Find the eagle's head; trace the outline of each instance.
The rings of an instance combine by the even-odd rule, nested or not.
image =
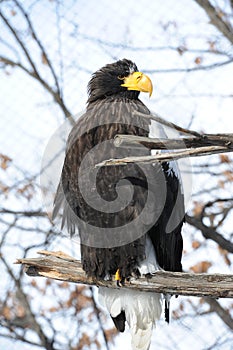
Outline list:
[[[151,96],[153,88],[152,83],[149,77],[141,72],[138,71],[136,64],[131,61],[127,59],[123,59],[111,64],[108,64],[93,74],[91,79],[88,85],[88,89],[89,97],[88,102],[92,102],[99,99],[103,99],[110,96],[118,98],[122,97],[132,99],[137,99],[140,92],[148,92]]]

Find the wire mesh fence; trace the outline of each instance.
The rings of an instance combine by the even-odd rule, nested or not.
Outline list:
[[[154,93],[150,100],[146,95],[141,98],[149,108],[163,117],[184,127],[210,133],[229,132],[233,111],[231,74],[233,57],[232,46],[232,1],[218,1],[206,2],[216,15],[210,23],[209,12],[197,1],[154,1],[126,1],[110,2],[106,0],[94,1],[72,0],[8,1],[0,1],[0,76],[1,112],[0,124],[1,134],[0,154],[1,224],[2,238],[1,243],[4,286],[0,304],[2,314],[1,319],[0,343],[3,349],[23,348],[80,349],[119,348],[125,340],[119,340],[105,314],[99,315],[99,306],[94,303],[95,298],[88,289],[84,290],[64,285],[51,286],[45,282],[31,282],[11,263],[18,257],[26,256],[46,247],[63,247],[70,253],[77,254],[78,249],[67,237],[63,238],[47,217],[46,207],[41,196],[40,174],[45,149],[51,137],[68,117],[75,119],[85,110],[87,98],[87,85],[92,73],[106,64],[122,58],[128,58],[136,62],[139,69],[150,76],[154,85]],[[205,208],[204,224],[215,229],[229,242],[229,251],[208,239],[194,226],[184,227],[185,248],[183,262],[185,270],[191,269],[195,272],[230,272],[232,263],[231,202],[214,201],[232,197],[232,187],[233,173],[230,156],[217,156],[195,161],[192,170],[194,178],[193,200],[189,208],[189,214],[196,218],[203,210],[205,203],[212,201],[213,205]],[[201,300],[180,298],[174,301],[173,312],[174,323],[167,329],[161,320],[151,345],[164,349],[186,349],[189,345],[196,349],[230,349],[232,345],[232,305],[226,302],[219,304],[225,312],[225,318],[220,318],[219,313]],[[62,330],[63,317],[69,319],[70,333]],[[54,292],[60,298],[58,302],[49,304]],[[38,295],[43,295],[44,304],[38,304]],[[36,303],[29,308],[30,299]],[[62,302],[67,303],[64,310],[61,306]],[[193,317],[199,321],[193,326]],[[208,327],[208,332],[203,333],[204,327]]]

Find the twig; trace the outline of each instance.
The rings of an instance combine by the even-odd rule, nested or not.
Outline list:
[[[201,138],[202,136],[202,134],[192,130],[186,129],[166,120],[157,114],[153,113],[149,114],[141,113],[137,111],[138,112],[132,113],[133,117],[134,115],[138,117],[141,116],[142,118],[146,118],[152,120],[153,120],[172,129],[174,129],[183,134],[188,135],[193,135],[193,136]]]
[[[70,121],[72,126],[73,125],[75,124],[75,121],[70,111],[68,110],[63,101],[58,93],[59,92],[54,91],[50,85],[37,74],[36,74],[34,70],[31,70],[27,68],[19,62],[12,61],[12,60],[6,57],[2,56],[0,56],[0,63],[2,62],[3,64],[8,65],[13,67],[17,67],[21,69],[30,76],[35,79],[39,81],[44,88],[50,93],[55,101],[59,104],[65,115]]]
[[[169,50],[179,52],[183,52],[203,54],[203,53],[216,54],[227,56],[229,56],[225,52],[215,48],[214,49],[204,49],[188,48],[184,46],[173,46],[169,45],[161,46],[134,46],[122,43],[123,42],[114,42],[103,40],[97,37],[90,36],[79,32],[78,34],[80,38],[86,40],[90,41],[99,45],[106,46],[112,48],[118,48],[125,49],[131,51],[140,51],[138,52],[147,51],[167,51]],[[145,71],[144,68],[143,71]]]
[[[41,345],[47,350],[54,350],[53,344],[53,340],[49,340],[49,339],[45,334],[41,326],[38,322],[35,315],[32,311],[31,306],[29,302],[28,296],[24,293],[23,288],[22,290],[21,280],[15,276],[12,270],[3,256],[1,256],[1,260],[8,272],[8,273],[14,282],[18,295],[17,293],[18,298],[26,311],[30,320],[31,325],[32,329],[34,329],[38,336],[41,342]]]
[[[53,76],[55,80],[56,89],[54,90],[41,76],[25,44],[21,39],[16,29],[11,25],[9,21],[0,10],[0,16],[21,48],[26,57],[29,64],[32,70],[29,69],[19,62],[16,62],[9,58],[2,56],[0,57],[0,61],[8,65],[15,66],[20,68],[32,77],[39,81],[44,88],[52,95],[54,99],[60,106],[62,110],[65,115],[70,121],[73,126],[75,122],[72,115],[66,106],[60,94],[60,90],[55,72],[51,64],[49,66]],[[39,46],[42,52],[45,56],[47,61],[48,58],[42,46],[35,33],[32,31],[33,38]],[[28,21],[28,17],[26,17],[28,25],[29,25],[30,29],[33,30]],[[25,13],[24,16],[28,16]],[[48,65],[50,62],[48,60]]]
[[[93,306],[98,323],[104,339],[106,349],[109,350],[111,349],[109,347],[107,335],[103,326],[100,316],[100,310],[95,300],[94,292],[93,287],[89,287],[90,289],[91,295]]]
[[[19,215],[29,217],[48,217],[48,213],[46,212],[42,212],[41,210],[27,211],[15,211],[10,209],[2,208],[0,210],[1,215],[2,214],[6,214]]]
[[[227,147],[215,146],[210,146],[208,147],[201,147],[193,149],[183,150],[185,151],[170,152],[166,152],[159,154],[150,156],[130,157],[123,158],[119,159],[110,159],[102,162],[95,165],[95,167],[110,166],[118,166],[125,165],[129,163],[146,163],[163,162],[175,160],[183,158],[200,156],[218,154],[216,153],[232,152],[233,150],[233,149],[228,149]]]
[[[144,72],[148,74],[159,73],[176,73],[185,72],[187,73],[195,71],[206,70],[210,70],[214,69],[230,64],[232,64],[233,60],[232,58],[229,59],[225,61],[219,62],[207,65],[198,65],[193,67],[185,68],[177,68],[159,69],[145,69]]]
[[[204,10],[208,16],[210,20],[210,23],[216,27],[233,45],[233,29],[229,21],[223,20],[223,17],[219,11],[207,0],[195,0]]]
[[[34,62],[33,61],[26,47],[20,38],[17,32],[11,25],[8,19],[0,12],[0,16],[5,23],[5,24],[13,35],[16,40],[23,51],[34,72],[37,77],[41,79]]]
[[[191,137],[175,139],[155,138],[150,138],[131,135],[116,135],[114,141],[114,145],[117,147],[139,147],[142,145],[149,149],[181,149],[193,147],[216,146],[221,146],[231,148],[233,149],[233,134],[204,134],[199,137]]]
[[[219,233],[217,232],[215,228],[206,226],[202,221],[202,220],[201,216],[195,217],[190,216],[186,214],[185,219],[186,217],[186,221],[188,224],[193,226],[201,231],[203,235],[206,239],[210,239],[214,241],[220,246],[224,249],[231,253],[233,253],[233,243],[225,238]]]
[[[152,292],[165,293],[177,295],[196,296],[207,296],[216,298],[220,297],[225,298],[233,297],[233,275],[215,274],[200,274],[160,271],[159,271],[150,278],[142,277],[138,279],[132,279],[129,281],[125,281],[124,288],[136,289],[141,291]],[[46,257],[18,259],[16,263],[24,265],[25,272],[30,276],[40,276],[53,279],[76,283],[91,285],[103,286],[113,288],[117,288],[115,281],[110,281],[98,280],[94,278],[88,277],[82,269],[80,261],[77,260],[60,252],[46,252],[42,251],[41,254],[46,255]]]
[[[20,10],[26,20],[27,23],[30,29],[32,35],[35,41],[38,45],[50,69],[52,75],[54,79],[57,90],[57,92],[61,99],[61,94],[59,85],[57,77],[54,69],[52,64],[44,47],[38,37],[35,31],[31,21],[28,15],[21,5],[17,0],[14,0],[15,3]]]
[[[230,313],[221,306],[218,301],[217,301],[212,298],[207,297],[204,299],[210,306],[211,311],[216,312],[217,314],[230,329],[233,330],[233,320],[231,317]]]

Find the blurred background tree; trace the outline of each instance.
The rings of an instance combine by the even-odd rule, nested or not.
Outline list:
[[[106,0],[95,1],[73,0],[38,0],[32,1],[2,0],[0,4],[0,70],[1,112],[0,186],[1,192],[0,222],[1,228],[1,271],[2,281],[0,297],[0,339],[1,349],[44,349],[53,350],[110,349],[129,348],[129,335],[118,337],[113,325],[97,302],[95,289],[87,287],[28,278],[18,266],[12,265],[16,258],[34,256],[40,249],[57,249],[78,256],[78,246],[56,228],[47,215],[46,206],[41,197],[40,173],[46,170],[41,165],[45,148],[52,134],[67,119],[70,126],[84,108],[87,99],[86,87],[92,73],[107,63],[126,57],[136,62],[140,70],[150,75],[155,84],[154,95],[150,101],[144,97],[147,106],[165,118],[182,126],[210,133],[229,131],[232,120],[233,15],[233,3],[229,0],[199,0],[175,2],[171,0],[152,2],[148,0],[110,2]],[[232,186],[233,178],[232,157],[228,154],[201,158],[192,161],[193,188],[192,200],[189,204],[186,224],[184,230],[184,247],[183,266],[185,271],[223,273],[232,272],[233,235],[232,228],[233,213]],[[155,330],[151,348],[168,349],[187,349],[190,345],[194,349],[231,349],[233,340],[233,304],[231,300],[217,300],[180,297],[172,302],[172,323],[167,327],[162,319]],[[44,193],[50,189],[42,187]]]

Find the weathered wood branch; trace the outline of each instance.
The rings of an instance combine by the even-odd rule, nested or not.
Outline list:
[[[158,138],[150,138],[131,135],[115,135],[114,144],[117,147],[139,148],[143,146],[149,149],[175,150],[179,149],[180,151],[165,152],[155,155],[136,157],[130,157],[118,159],[112,159],[106,160],[96,165],[96,167],[107,166],[115,166],[124,165],[128,163],[148,163],[169,161],[189,157],[203,156],[227,152],[233,152],[233,133],[215,134],[199,134],[193,131],[189,132],[194,136],[176,139]],[[180,128],[184,131],[188,134],[188,130]],[[176,124],[175,127],[178,131],[179,128]]]
[[[169,150],[176,149],[181,149],[198,147],[219,146],[226,147],[233,151],[233,134],[204,134],[198,137],[190,137],[175,139],[155,138],[143,137],[131,135],[116,135],[114,141],[114,145],[117,147],[124,147],[129,148],[127,147],[135,148],[143,146],[149,149],[165,149]]]
[[[162,162],[175,160],[183,158],[201,156],[209,155],[227,152],[232,152],[233,150],[227,147],[219,146],[209,146],[207,147],[200,147],[192,149],[188,149],[180,151],[172,152],[166,152],[154,155],[149,156],[129,157],[117,159],[109,159],[95,165],[95,167],[110,166],[116,166],[125,165],[129,163],[147,163]]]
[[[207,296],[217,298],[233,298],[233,275],[221,274],[200,274],[158,271],[150,278],[142,277],[138,279],[133,278],[129,281],[125,281],[124,288],[135,289],[142,291],[150,292],[167,293],[176,295],[193,296]],[[91,277],[87,277],[81,266],[81,262],[76,259],[61,252],[53,252],[41,251],[40,254],[44,255],[44,257],[34,258],[18,259],[16,263],[24,265],[25,272],[30,276],[40,276],[57,280],[90,285],[103,286],[113,288],[117,288],[115,281],[101,281]]]

